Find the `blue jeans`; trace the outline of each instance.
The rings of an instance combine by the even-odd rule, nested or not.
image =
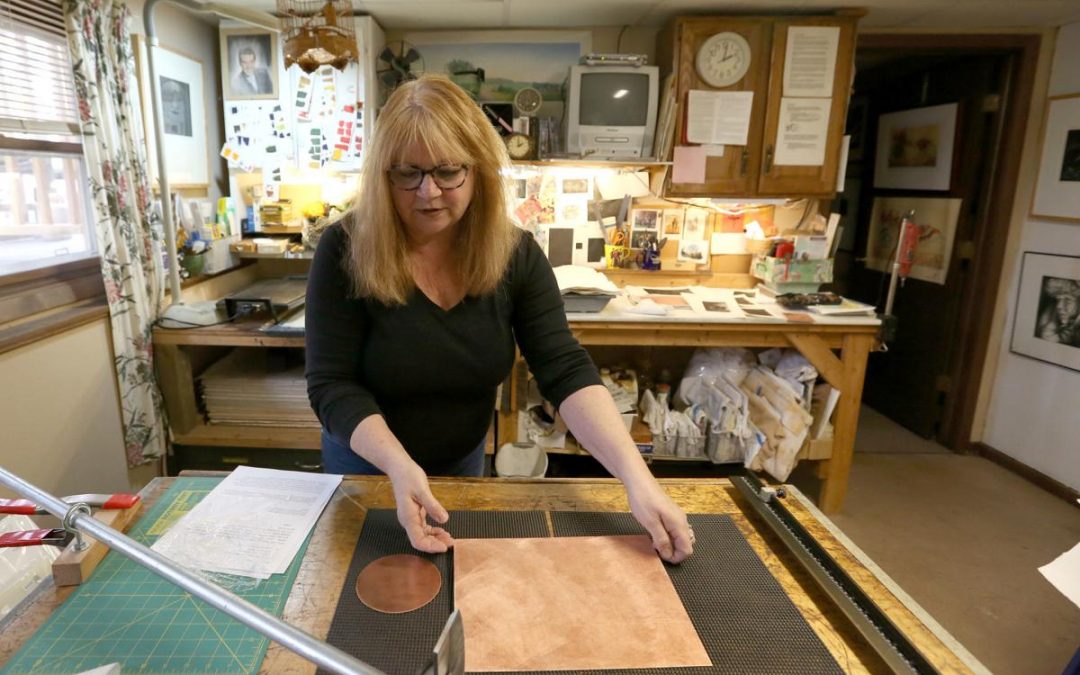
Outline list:
[[[378,468],[352,451],[351,448],[330,436],[324,430],[321,435],[321,450],[324,472],[334,474],[371,475],[385,475]],[[443,466],[431,467],[426,466],[422,467],[428,475],[470,477],[483,477],[485,464],[484,439],[480,444],[466,456],[456,461],[451,461]]]

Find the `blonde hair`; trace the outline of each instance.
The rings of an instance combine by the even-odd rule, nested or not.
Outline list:
[[[402,162],[407,149],[418,142],[437,163],[466,165],[474,180],[473,197],[456,228],[456,271],[467,295],[478,296],[494,291],[501,280],[520,234],[507,213],[506,186],[502,171],[510,164],[504,144],[479,107],[461,88],[442,75],[425,75],[399,86],[380,111],[371,142],[366,149],[359,191],[348,218],[342,221],[350,240],[349,271],[357,297],[371,297],[389,305],[403,305],[415,286],[408,260],[408,242],[403,223],[393,204],[387,170]]]

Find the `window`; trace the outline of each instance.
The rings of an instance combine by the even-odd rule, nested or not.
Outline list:
[[[69,262],[95,256],[96,244],[89,207],[86,172],[78,128],[77,103],[61,9],[57,0],[0,0],[0,275]]]

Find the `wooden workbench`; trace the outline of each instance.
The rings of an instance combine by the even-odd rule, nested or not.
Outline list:
[[[886,672],[886,668],[775,537],[750,512],[727,479],[670,479],[661,481],[675,501],[689,512],[730,514],[738,527],[843,669],[847,673]],[[282,618],[317,637],[326,637],[367,508],[394,508],[391,486],[385,478],[366,477],[346,479],[319,520]],[[982,668],[971,657],[886,578],[798,493],[793,489],[785,504],[925,657],[942,673],[969,673]],[[432,492],[448,510],[565,510],[628,511],[623,486],[609,479],[575,479],[524,481],[497,479],[432,479]],[[0,634],[0,665],[7,661],[72,590],[49,586]],[[313,673],[315,666],[272,642],[262,666],[262,673]],[[175,479],[159,477],[142,492],[144,508],[149,508]]]
[[[842,506],[848,482],[868,355],[875,344],[879,323],[871,318],[831,319],[811,324],[774,321],[729,320],[725,322],[675,321],[661,317],[652,319],[617,317],[606,311],[595,315],[569,314],[570,328],[579,341],[585,346],[699,347],[795,347],[814,365],[825,380],[841,392],[834,415],[831,457],[818,465],[818,475],[823,479],[818,503],[825,513],[835,513]],[[304,336],[274,337],[258,331],[258,324],[252,322],[184,330],[154,329],[155,364],[176,444],[197,446],[266,447],[319,450],[320,444],[318,429],[205,424],[198,407],[194,380],[204,367],[229,347],[254,348],[304,348]],[[513,439],[518,405],[514,404],[500,409],[500,443]],[[514,377],[521,377],[516,366]]]

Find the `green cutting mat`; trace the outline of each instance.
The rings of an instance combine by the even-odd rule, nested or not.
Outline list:
[[[119,661],[125,673],[197,674],[257,672],[270,640],[118,553],[110,551],[88,581],[79,587],[6,665],[1,673],[76,673]],[[221,478],[179,478],[127,535],[148,546],[215,487]],[[236,594],[279,617],[295,580],[307,545],[307,540],[286,573],[259,582],[254,588]]]

